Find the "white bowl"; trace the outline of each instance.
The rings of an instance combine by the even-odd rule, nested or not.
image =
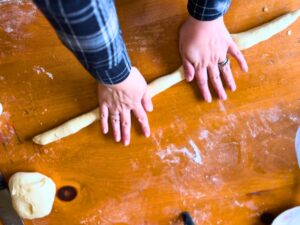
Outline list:
[[[287,210],[282,213],[273,221],[272,225],[300,225],[300,206],[299,206],[291,209]]]

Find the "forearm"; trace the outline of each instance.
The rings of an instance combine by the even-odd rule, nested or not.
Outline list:
[[[198,20],[205,21],[210,21],[218,18],[219,17],[224,15],[227,11],[230,5],[231,1],[232,0],[188,0],[188,11],[191,16]]]
[[[58,36],[62,42],[76,57],[80,62],[90,73],[96,79],[105,84],[116,84],[121,82],[127,78],[131,69],[131,64],[122,37],[113,0],[33,0],[49,21],[56,31]]]

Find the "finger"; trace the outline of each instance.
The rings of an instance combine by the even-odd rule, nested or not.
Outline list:
[[[182,61],[183,65],[184,73],[186,80],[186,81],[191,82],[194,78],[195,74],[195,70],[194,67],[188,60],[184,59]]]
[[[142,130],[145,136],[148,137],[150,136],[150,129],[148,121],[147,115],[145,111],[141,105],[138,106],[134,109],[133,110],[134,113],[140,124],[141,124]]]
[[[121,112],[121,128],[123,144],[126,146],[129,145],[130,141],[130,135],[131,121],[130,110],[123,110],[125,111]]]
[[[214,88],[220,99],[225,100],[227,99],[227,96],[225,91],[220,77],[220,73],[219,70],[218,65],[212,65],[208,67],[208,71],[211,82]]]
[[[145,111],[150,112],[154,111],[153,110],[153,106],[151,97],[149,92],[148,89],[142,99],[142,104],[145,110]]]
[[[118,112],[112,112],[114,113],[110,113],[110,118],[113,131],[114,138],[116,142],[119,142],[121,140],[120,123],[120,116]]]
[[[239,49],[237,45],[232,41],[232,42],[229,46],[228,53],[232,55],[237,61],[238,62],[241,69],[245,72],[249,71],[248,70],[248,66],[246,61],[242,53]]]
[[[229,61],[227,64],[221,67],[219,67],[220,71],[222,74],[225,81],[227,85],[231,91],[235,91],[236,89],[236,85],[231,69]],[[226,58],[225,56],[224,58]]]
[[[108,117],[109,113],[108,109],[106,105],[102,104],[100,107],[100,120],[102,131],[105,134],[107,134],[109,130],[108,121]]]
[[[205,101],[210,102],[212,101],[212,97],[208,86],[208,81],[207,68],[205,67],[197,67],[195,77],[196,75],[196,78],[197,84],[203,97]]]

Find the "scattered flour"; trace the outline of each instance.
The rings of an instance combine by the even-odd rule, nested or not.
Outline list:
[[[235,199],[234,204],[239,207],[243,207],[245,205],[241,203],[240,202],[236,200]]]
[[[253,201],[241,202],[240,202],[236,200],[234,202],[235,205],[241,208],[245,207],[253,211],[259,210],[258,209],[258,208]]]
[[[53,80],[53,74],[52,74],[49,72],[44,73],[51,79]]]
[[[278,121],[282,115],[281,116],[282,112],[281,109],[278,107],[274,107],[267,110],[263,111],[261,111],[259,113],[260,115],[270,122],[272,122],[273,123]]]
[[[24,30],[26,26],[36,20],[37,10],[36,6],[30,1],[18,0],[0,0],[0,4],[3,8],[0,9],[1,13],[0,14],[0,30],[5,32],[10,38],[18,40],[23,40],[32,34],[29,32]],[[5,6],[5,11],[4,9]]]
[[[223,101],[222,100],[218,100],[218,103],[220,111],[225,112],[226,112],[226,109]]]
[[[40,66],[34,66],[33,69],[37,74],[40,74],[46,72],[44,68]]]
[[[54,78],[52,73],[51,75],[51,73],[46,71],[43,67],[39,66],[34,66],[33,69],[38,75],[40,74],[44,74],[49,77],[49,78],[53,80]]]
[[[289,115],[289,119],[295,122],[300,119],[295,115]]]
[[[10,33],[14,31],[13,28],[12,28],[9,26],[5,28],[5,32]]]
[[[200,133],[199,138],[198,136],[199,140],[203,140],[208,138],[208,130],[204,130],[206,129],[200,131]]]
[[[172,144],[170,145],[165,149],[158,151],[157,154],[160,158],[162,161],[174,164],[180,163],[180,158],[178,155],[182,154],[182,155],[186,156],[197,164],[201,165],[203,163],[199,148],[198,147],[194,142],[193,140],[189,140],[189,144],[193,150],[193,153],[192,153],[185,147],[181,148],[177,148],[176,146]]]
[[[200,151],[197,145],[195,144],[193,140],[189,140],[189,143],[194,151],[195,156],[194,156],[193,160],[198,164],[202,164],[202,157],[201,159]]]

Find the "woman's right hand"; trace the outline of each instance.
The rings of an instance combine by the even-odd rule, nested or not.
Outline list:
[[[131,118],[131,112],[133,112],[135,116],[140,123],[144,134],[146,137],[150,137],[150,129],[146,112],[151,112],[153,109],[152,101],[147,89],[147,84],[144,78],[137,68],[132,67],[129,76],[125,80],[118,84],[114,85],[110,85],[98,84],[98,94],[100,113],[100,118],[102,130],[104,134],[108,134],[109,128],[108,121],[110,121],[115,141],[118,142],[122,140],[123,144],[127,146],[130,142]]]

